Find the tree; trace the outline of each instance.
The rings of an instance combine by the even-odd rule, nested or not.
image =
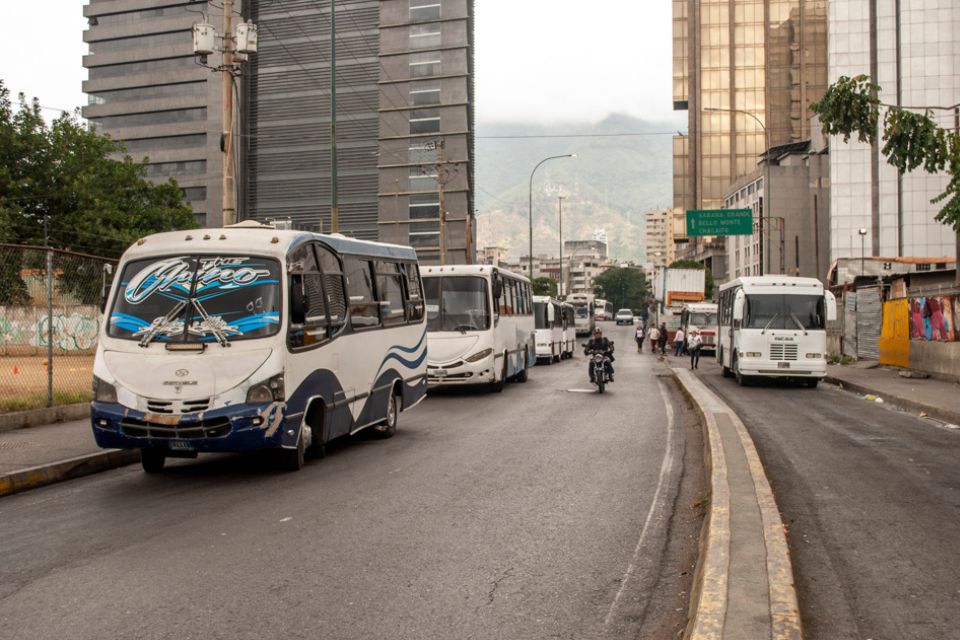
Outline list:
[[[705,290],[704,295],[707,300],[711,299],[714,287],[714,281],[711,270],[707,268],[702,264],[693,260],[686,259],[684,260],[676,260],[670,264],[668,268],[687,269],[701,269],[705,270]]]
[[[556,298],[558,294],[558,285],[556,281],[548,277],[539,277],[533,279],[532,283],[533,294],[535,295],[550,296]]]
[[[881,150],[888,162],[902,174],[921,167],[928,173],[934,174],[946,171],[949,181],[945,191],[931,200],[933,204],[944,203],[934,219],[951,227],[960,234],[960,132],[939,127],[931,116],[935,109],[957,109],[960,105],[948,107],[921,107],[925,112],[921,114],[899,106],[884,104],[879,99],[880,86],[871,82],[869,76],[859,75],[852,78],[844,76],[828,88],[821,100],[811,104],[811,109],[819,115],[825,134],[842,136],[845,143],[855,133],[861,142],[874,144],[878,134],[881,109],[884,109],[882,139],[885,143]]]
[[[623,308],[642,309],[647,292],[647,283],[644,275],[638,268],[624,267],[615,267],[608,270],[596,277],[594,281],[594,288],[597,296],[607,299],[617,309]]]
[[[42,245],[76,250],[106,257],[117,257],[138,238],[154,232],[196,226],[192,210],[184,203],[182,192],[173,178],[162,184],[154,184],[146,180],[146,161],[137,164],[127,155],[121,161],[110,157],[123,149],[121,145],[80,122],[74,115],[64,114],[48,125],[41,115],[39,101],[27,102],[22,94],[16,111],[12,106],[7,89],[0,80],[0,242]],[[84,262],[83,267],[67,269],[57,266],[62,273],[60,286],[77,293],[90,291],[89,281],[100,279],[96,264]],[[5,260],[0,269],[0,288],[5,301],[21,299],[19,260]]]

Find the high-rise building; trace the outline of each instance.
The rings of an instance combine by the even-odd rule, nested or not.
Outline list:
[[[132,0],[91,1],[83,8],[90,25],[83,35],[90,48],[82,63],[88,70],[88,79],[82,84],[89,101],[81,113],[97,130],[123,142],[127,153],[137,160],[148,158],[147,175],[151,180],[162,181],[174,176],[194,211],[200,225],[216,226],[220,225],[222,164],[220,146],[222,85],[220,76],[199,65],[192,50],[192,28],[207,7],[206,3]]]
[[[673,0],[674,44],[673,94],[675,110],[688,110],[688,133],[674,137],[674,205],[683,209],[721,209],[729,185],[754,170],[766,148],[810,139],[810,102],[819,98],[826,88],[826,0]],[[682,257],[691,257],[713,269],[719,280],[724,277],[720,258],[725,254],[723,238],[691,238]]]
[[[921,111],[928,107],[949,107],[960,103],[960,7],[955,0],[831,0],[829,14],[829,78],[832,83],[840,77],[867,74],[882,87],[878,97],[882,103],[910,107]],[[830,146],[831,260],[861,256],[860,228],[866,229],[865,250],[868,256],[949,258],[956,255],[956,234],[949,228],[933,219],[942,204],[933,204],[929,201],[942,192],[948,182],[945,175],[928,175],[920,169],[901,177],[881,154],[882,141],[871,147],[852,138],[848,144],[834,138]],[[955,109],[933,108],[930,116],[942,127],[952,130],[955,125]]]
[[[332,231],[335,180],[339,231],[350,236],[414,245],[425,262],[439,262],[442,243],[447,263],[473,261],[473,0],[283,0],[237,0],[237,15],[258,25],[259,50],[241,65],[234,79],[238,219],[289,219],[298,227]],[[92,27],[84,34],[92,52],[83,60],[91,75],[85,86],[91,101],[83,115],[114,137],[125,141],[132,156],[148,155],[150,177],[176,176],[202,223],[212,227],[221,224],[221,75],[201,66],[192,49],[192,25],[205,17],[219,31],[222,21],[221,3],[174,0],[91,0],[84,10]],[[219,64],[219,52],[208,58],[210,68]]]
[[[646,263],[649,268],[665,267],[672,263],[676,258],[673,230],[675,217],[674,209],[665,209],[647,213],[645,221],[646,247]]]

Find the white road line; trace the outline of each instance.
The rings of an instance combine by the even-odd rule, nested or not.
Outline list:
[[[661,467],[658,484],[634,552],[625,574],[621,582],[621,586],[611,604],[604,623],[606,627],[610,625],[620,601],[630,579],[635,571],[638,557],[643,546],[654,515],[663,510],[663,489],[665,485],[666,479],[674,464],[674,458],[672,447],[674,416],[672,405],[662,382],[658,381],[658,386],[665,405],[667,417],[667,440],[665,453]]]

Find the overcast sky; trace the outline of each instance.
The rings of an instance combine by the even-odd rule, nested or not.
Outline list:
[[[626,113],[645,119],[685,124],[685,119],[671,111],[671,6],[669,0],[524,0],[476,0],[477,117],[483,121],[528,120],[542,122],[596,121],[613,112]],[[87,75],[81,60],[87,49],[81,38],[87,24],[81,13],[86,0],[0,0],[4,37],[0,39],[0,74],[15,100],[19,91],[39,97],[43,106],[68,110],[86,103],[81,84]]]

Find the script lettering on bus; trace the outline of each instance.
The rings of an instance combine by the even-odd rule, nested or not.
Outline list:
[[[194,275],[187,258],[177,257],[156,262],[148,266],[132,277],[125,289],[124,295],[127,302],[131,304],[138,304],[154,294],[168,292],[172,289],[179,289],[181,293],[188,294]],[[269,269],[259,269],[249,266],[239,266],[249,261],[249,257],[217,257],[201,259],[197,282],[198,289],[218,280],[224,289],[230,289],[252,284],[262,277],[270,277]]]

